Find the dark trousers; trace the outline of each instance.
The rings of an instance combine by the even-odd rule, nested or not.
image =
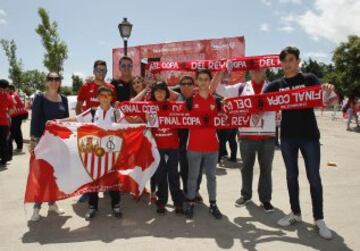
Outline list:
[[[171,196],[175,206],[178,207],[182,207],[184,200],[184,196],[183,192],[180,188],[180,179],[178,169],[179,153],[177,149],[159,149],[160,157],[160,161],[159,166],[155,174],[156,184],[158,190],[157,190],[156,194],[158,198],[157,204],[160,206],[165,206],[168,201],[168,190],[170,190]]]
[[[0,154],[1,164],[5,164],[8,160],[9,159],[8,148],[8,136],[9,128],[8,126],[0,125]]]
[[[255,162],[256,154],[259,163],[260,171],[258,186],[258,190],[259,198],[261,202],[270,202],[272,194],[272,164],[274,155],[275,147],[275,141],[272,137],[271,139],[257,140],[241,139],[240,144],[240,149],[241,157],[243,161],[243,166],[241,170],[242,182],[241,196],[247,199],[251,199],[252,195],[253,170]]]
[[[299,189],[298,176],[299,172],[298,167],[298,154],[300,149],[305,163],[306,173],[310,186],[310,190],[312,202],[313,216],[315,220],[323,219],[323,203],[322,186],[320,174],[320,144],[318,139],[282,139],[281,144],[281,149],[286,168],[287,176],[287,183],[290,202],[292,212],[297,215],[301,214],[299,198]]]
[[[89,197],[89,199],[88,203],[90,208],[93,208],[98,209],[98,199],[99,201],[98,193],[96,192],[92,193],[88,193]],[[109,194],[111,198],[111,207],[113,208],[119,204],[120,202],[120,192],[118,191],[109,191]]]
[[[188,130],[186,129],[179,129],[178,132],[180,145],[179,150],[180,173],[180,174],[182,181],[182,187],[185,194],[187,194],[188,175],[189,171],[189,165],[187,155],[187,148]],[[202,161],[200,168],[200,172],[197,181],[197,193],[198,193],[202,179],[203,169],[203,163]]]
[[[219,141],[219,161],[223,156],[227,156],[228,155],[226,147],[226,143],[229,142],[230,150],[231,150],[231,154],[230,158],[232,159],[236,159],[237,153],[237,143],[236,139],[237,133],[237,129],[222,129],[217,131],[217,133]]]
[[[21,128],[22,120],[20,117],[14,117],[13,119],[12,117],[11,130],[11,137],[10,139],[11,145],[14,140],[15,140],[17,147],[17,149],[22,149],[23,147],[23,137]]]

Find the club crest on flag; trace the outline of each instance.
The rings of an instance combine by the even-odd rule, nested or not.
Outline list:
[[[116,135],[108,135],[100,137],[93,135],[85,135],[77,139],[79,154],[84,167],[92,179],[95,180],[100,178],[112,170],[119,157],[122,145],[122,138]]]

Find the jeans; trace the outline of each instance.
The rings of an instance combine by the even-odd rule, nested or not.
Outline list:
[[[11,130],[11,145],[14,140],[15,140],[17,147],[17,149],[22,149],[23,147],[23,137],[21,129],[22,120],[21,117],[14,117],[13,119],[12,117]]]
[[[41,209],[42,203],[40,202],[36,202],[33,207],[35,209]],[[55,202],[48,202],[49,207],[50,206],[55,204]]]
[[[261,202],[270,202],[272,193],[272,164],[274,155],[275,147],[275,138],[259,140],[241,139],[240,144],[240,149],[241,157],[243,161],[243,168],[241,169],[242,179],[242,183],[241,196],[247,199],[251,199],[252,195],[253,170],[255,162],[256,154],[259,163],[260,169],[260,173],[258,185],[258,190],[259,198]]]
[[[159,166],[155,174],[156,185],[158,189],[156,193],[158,198],[157,204],[160,206],[165,206],[168,201],[168,190],[170,190],[171,196],[175,206],[178,207],[182,207],[184,200],[185,200],[183,192],[180,188],[180,179],[178,169],[178,161],[179,159],[178,154],[179,154],[177,149],[159,149],[160,157],[160,161]]]
[[[281,144],[281,149],[286,169],[287,183],[290,202],[292,212],[297,215],[301,214],[299,198],[299,189],[298,176],[299,172],[298,167],[298,156],[299,150],[301,151],[305,164],[307,178],[310,185],[310,191],[312,203],[313,216],[315,220],[323,219],[323,200],[322,187],[320,173],[320,144],[318,139],[282,139]]]
[[[98,209],[98,202],[99,198],[98,196],[98,192],[93,192],[89,193],[86,193],[89,195],[89,199],[88,204],[90,209],[91,208]],[[119,205],[120,201],[120,192],[118,191],[109,191],[109,194],[111,198],[111,207],[114,208],[114,207]]]
[[[216,166],[218,158],[218,152],[198,152],[188,151],[187,155],[189,162],[189,173],[187,189],[187,198],[190,200],[194,200],[197,192],[197,181],[200,171],[201,163],[203,160],[203,167],[205,171],[207,179],[207,186],[209,197],[210,202],[216,202]]]
[[[178,132],[180,145],[179,150],[180,173],[180,175],[182,180],[183,190],[186,195],[187,193],[187,187],[188,179],[189,165],[187,155],[187,148],[188,130],[186,129],[179,129]],[[199,175],[197,181],[197,194],[200,189],[200,185],[202,180],[203,168],[203,163],[201,163]]]

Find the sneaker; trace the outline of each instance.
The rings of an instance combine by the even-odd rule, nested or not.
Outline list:
[[[23,151],[23,149],[21,148],[16,148],[14,151],[14,153],[22,153]]]
[[[166,211],[165,207],[161,205],[159,206],[158,206],[156,211],[158,215],[165,215]]]
[[[240,198],[235,201],[235,206],[239,207],[243,207],[244,206],[252,200],[250,199],[245,199],[242,195]]]
[[[282,227],[286,227],[296,223],[302,221],[301,215],[296,215],[292,213],[291,213],[287,215],[279,220],[278,220],[277,224]]]
[[[218,208],[216,204],[214,204],[210,206],[209,211],[214,217],[216,219],[220,219],[222,218],[222,214]]]
[[[232,162],[236,163],[237,162],[237,158],[236,157],[232,157],[228,159],[231,163]]]
[[[186,218],[191,219],[193,218],[194,212],[194,205],[193,203],[189,203],[184,212],[184,216],[185,214]]]
[[[85,219],[88,220],[89,220],[95,217],[97,209],[93,208],[89,208],[86,214],[85,215]]]
[[[121,206],[116,206],[112,209],[114,217],[118,218],[122,218],[122,213],[120,207]]]
[[[31,220],[32,222],[36,222],[40,220],[41,218],[40,213],[39,215],[40,209],[38,208],[34,208],[33,215],[32,214]]]
[[[273,205],[269,202],[264,202],[263,201],[262,206],[264,209],[265,213],[269,213],[274,212],[274,208]]]
[[[59,215],[63,215],[65,213],[62,209],[61,210],[55,202],[54,204],[50,205],[49,206],[48,212],[54,212]]]
[[[324,221],[325,220],[319,220],[315,221],[315,224],[318,229],[319,233],[319,235],[323,238],[328,240],[332,239],[332,233],[328,227],[326,225]]]

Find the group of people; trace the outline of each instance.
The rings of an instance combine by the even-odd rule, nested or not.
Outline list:
[[[279,53],[284,76],[276,81],[267,82],[264,69],[250,71],[250,78],[249,82],[232,85],[224,85],[222,81],[228,73],[224,71],[213,75],[208,69],[199,69],[194,76],[184,75],[179,82],[180,92],[173,91],[164,80],[145,81],[142,77],[132,75],[133,61],[128,57],[122,57],[119,62],[120,78],[109,83],[104,82],[107,72],[106,62],[98,59],[93,66],[94,81],[85,83],[79,90],[76,108],[77,117],[69,118],[69,110],[66,97],[60,94],[61,76],[55,72],[50,72],[46,79],[47,91],[36,96],[33,103],[32,112],[30,151],[32,151],[44,131],[46,122],[52,120],[102,123],[146,123],[146,116],[125,116],[116,106],[119,101],[185,101],[187,109],[209,114],[216,113],[222,109],[222,99],[286,90],[321,84],[320,80],[313,74],[307,74],[299,72],[300,52],[296,47],[287,47]],[[217,203],[217,192],[216,169],[218,162],[224,154],[224,145],[220,146],[218,137],[219,133],[215,127],[201,128],[175,129],[171,128],[150,128],[157,144],[161,159],[156,172],[151,179],[151,198],[156,204],[156,212],[160,215],[166,214],[169,190],[175,207],[175,214],[183,214],[190,219],[194,217],[196,203],[204,201],[199,192],[203,172],[206,175],[210,214],[216,219],[222,219],[222,214]],[[281,150],[286,170],[286,177],[291,209],[290,213],[278,221],[278,225],[284,227],[302,221],[299,197],[298,166],[298,156],[300,150],[304,159],[307,177],[309,182],[314,220],[321,236],[326,239],[332,239],[332,233],[324,222],[323,207],[323,193],[320,175],[320,135],[313,108],[297,110],[285,110],[281,112]],[[267,214],[275,210],[272,204],[272,165],[276,143],[276,119],[277,115],[274,111],[251,115],[252,127],[227,131],[233,139],[239,135],[239,147],[243,165],[241,172],[242,178],[240,196],[235,202],[235,206],[242,207],[252,200],[252,191],[253,173],[256,157],[260,167],[260,174],[258,186],[258,194],[261,205]],[[85,217],[88,221],[95,217],[98,207],[98,193],[90,193],[83,198],[90,204]],[[120,206],[120,192],[110,190],[111,204],[114,217],[122,217]],[[39,221],[41,204],[36,202],[31,220]],[[64,212],[53,202],[49,202],[49,210],[62,214]],[[235,140],[230,159],[236,160],[237,144]],[[322,84],[323,90],[328,93],[334,89],[331,84]]]
[[[10,84],[7,80],[1,78],[0,83],[0,168],[3,168],[7,166],[7,162],[12,160],[13,156],[13,153],[19,153],[23,152],[23,137],[21,128],[22,122],[28,118],[28,113],[25,107],[25,104],[16,90],[15,86]],[[13,144],[15,140],[16,146],[13,150]]]

